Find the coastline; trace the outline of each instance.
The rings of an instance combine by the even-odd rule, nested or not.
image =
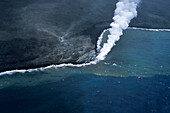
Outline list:
[[[0,72],[0,76],[7,74],[12,75],[10,74],[19,73],[31,72],[38,71],[43,71],[47,69],[53,68],[56,69],[62,67],[83,67],[83,66],[95,64],[95,62],[94,64],[92,60],[91,62],[85,62],[79,63],[69,62],[58,64],[57,64],[41,65],[33,67],[29,66],[31,67],[17,68],[19,69],[5,70]],[[132,27],[128,27],[128,29],[136,30],[149,31],[157,32],[162,31],[162,32],[165,31],[170,32],[170,29],[156,29],[142,28]]]
[[[96,54],[97,39],[101,34],[104,29],[109,28],[109,24],[112,22],[112,18],[114,13],[116,1],[109,0],[104,2],[99,0],[95,1],[89,2],[84,3],[83,0],[79,0],[73,3],[68,0],[62,1],[59,5],[57,1],[52,1],[50,2],[45,0],[36,2],[32,0],[28,2],[24,2],[21,0],[18,2],[12,1],[0,3],[1,8],[0,29],[0,68],[0,72],[16,69],[29,69],[50,66],[48,65],[54,64],[59,65],[57,64],[68,63],[79,64],[90,61],[92,57]],[[169,14],[164,8],[169,9],[169,6],[166,5],[167,3],[160,0],[156,0],[159,4],[150,5],[153,1],[142,0],[142,2],[138,8],[138,14],[137,18],[133,19],[129,26],[136,27],[132,29],[138,29],[138,27],[145,28],[152,31],[170,31],[165,28],[170,28]],[[60,38],[65,36],[66,42],[61,42]],[[65,6],[65,10],[63,12],[63,5]],[[75,6],[70,9],[70,6]],[[47,8],[45,12],[44,11],[45,8]],[[160,5],[164,7],[159,7]],[[162,12],[161,14],[158,12]]]

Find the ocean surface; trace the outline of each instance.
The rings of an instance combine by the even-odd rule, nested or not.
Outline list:
[[[37,71],[21,73],[15,73],[11,75],[4,75],[0,76],[0,113],[170,113],[170,31],[135,29],[130,28],[126,30],[121,38],[112,49],[110,53],[106,57],[106,59],[96,64],[82,67],[68,67],[52,68],[42,71]],[[103,44],[106,41],[108,33],[107,30],[104,34]]]

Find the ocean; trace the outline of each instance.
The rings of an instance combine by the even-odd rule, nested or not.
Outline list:
[[[138,112],[141,113],[168,113],[170,110],[170,66],[169,68],[170,62],[170,32],[168,31],[146,30],[130,28],[124,31],[124,34],[112,49],[110,53],[107,55],[106,59],[96,64],[82,67],[68,67],[52,68],[42,71],[37,71],[21,73],[15,73],[11,75],[6,75],[0,76],[0,112],[3,113],[70,113],[134,113]]]

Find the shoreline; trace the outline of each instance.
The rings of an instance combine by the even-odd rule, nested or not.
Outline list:
[[[6,74],[10,75],[16,73],[23,73],[28,72],[39,71],[43,71],[47,69],[54,68],[56,69],[62,67],[82,67],[88,65],[95,64],[95,62],[94,64],[92,60],[91,62],[85,63],[76,63],[70,62],[69,64],[69,62],[58,64],[53,64],[38,66],[34,66],[30,67],[32,66],[28,67],[15,69],[0,71],[0,76],[4,75],[8,75]],[[163,32],[165,31],[170,32],[170,29],[154,29],[144,28],[132,27],[128,27],[128,29],[135,30],[139,30],[150,31],[159,32],[159,31]]]

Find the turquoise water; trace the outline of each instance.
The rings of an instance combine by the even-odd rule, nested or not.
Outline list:
[[[123,35],[117,44],[107,56],[105,60],[100,62],[97,64],[79,68],[71,67],[64,67],[56,69],[49,69],[44,71],[36,72],[16,73],[12,75],[4,75],[0,77],[0,113],[69,113],[128,113],[168,113],[170,110],[170,72],[170,32],[163,31],[159,32],[153,31],[133,30],[131,29],[125,31]]]
[[[117,43],[117,44],[112,50],[109,54],[104,61],[101,62],[97,65],[95,65],[87,67],[88,68],[90,72],[101,75],[124,76],[123,77],[131,76],[146,77],[162,74],[166,75],[170,75],[170,32],[163,31],[161,32],[152,31],[134,30],[126,30],[121,38]]]

